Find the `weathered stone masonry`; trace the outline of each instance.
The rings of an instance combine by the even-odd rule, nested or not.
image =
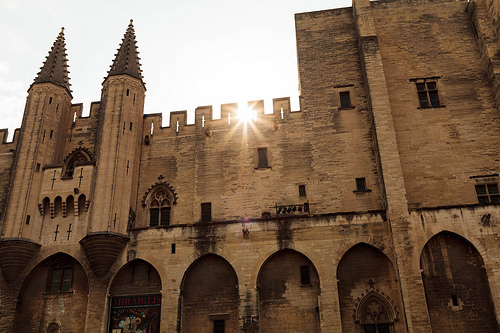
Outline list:
[[[500,7],[499,0],[440,0],[382,1],[354,0],[351,7],[295,15],[300,88],[300,110],[291,110],[289,97],[273,99],[273,110],[264,110],[264,101],[250,101],[248,105],[222,104],[220,119],[212,119],[213,106],[197,107],[194,124],[186,124],[186,111],[170,113],[170,126],[162,128],[162,114],[143,114],[146,87],[141,73],[134,29],[131,22],[102,88],[101,101],[92,103],[89,117],[82,117],[82,105],[72,103],[63,30],[29,90],[22,125],[8,144],[6,130],[0,130],[0,330],[19,332],[380,332],[498,332],[500,316],[500,194],[498,190],[500,162],[500,132],[498,66]],[[240,121],[237,110],[248,107],[255,113],[252,121]]]

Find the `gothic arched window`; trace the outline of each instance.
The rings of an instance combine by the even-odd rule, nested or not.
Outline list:
[[[150,227],[159,226],[166,226],[170,224],[171,207],[170,200],[166,189],[160,188],[151,195],[150,203],[149,207],[150,217]]]
[[[375,293],[373,291],[363,299],[358,309],[357,316],[362,328],[361,332],[368,333],[393,333],[393,312],[391,306],[381,297]]]
[[[63,168],[63,178],[72,178],[75,172],[75,168],[76,166],[88,164],[91,160],[90,153],[84,148],[79,148],[71,153],[65,160],[65,164]]]

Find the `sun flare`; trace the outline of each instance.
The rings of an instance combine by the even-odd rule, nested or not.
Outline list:
[[[238,109],[238,118],[239,118],[241,122],[245,122],[246,123],[253,120],[254,122],[256,119],[256,112],[254,109],[247,105],[243,103],[239,104],[241,105]]]

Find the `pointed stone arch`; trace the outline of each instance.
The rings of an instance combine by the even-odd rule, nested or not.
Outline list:
[[[181,296],[180,332],[190,332],[209,333],[214,332],[214,325],[223,325],[227,333],[239,332],[238,313],[239,296],[238,289],[238,278],[234,269],[226,259],[214,254],[206,254],[194,262],[186,271],[181,284]]]
[[[491,296],[491,292],[482,257],[472,243],[463,237],[448,231],[443,231],[430,238],[422,250],[420,264],[430,320],[433,331],[445,332],[471,332],[475,331],[488,332],[498,332],[499,328]]]
[[[110,300],[110,308],[109,331],[116,330],[120,330],[120,325],[129,325],[133,332],[140,330],[150,332],[160,332],[161,303],[162,299],[161,295],[162,285],[161,277],[155,267],[145,260],[140,259],[136,259],[129,262],[121,268],[113,278],[109,288]]]
[[[44,332],[50,328],[55,330],[55,325],[50,326],[54,321],[60,327],[71,327],[73,332],[85,332],[85,321],[86,317],[89,287],[87,274],[81,264],[73,257],[65,253],[59,252],[44,260],[34,267],[24,281],[20,290],[17,303],[14,332],[26,332],[39,331]],[[75,327],[74,322],[80,323]]]
[[[404,330],[404,326],[398,320],[398,312],[401,307],[400,290],[396,271],[392,263],[384,253],[375,247],[365,243],[358,243],[350,248],[342,257],[337,267],[337,273],[339,300],[341,313],[342,330],[349,332],[376,332],[385,333],[387,328],[390,332]],[[370,293],[375,296],[379,295],[383,295],[382,300],[390,301],[392,317],[390,322],[387,322],[379,328],[376,324],[374,327],[363,325],[372,325],[370,324],[365,324],[358,318],[358,314],[364,303],[360,303]],[[361,295],[356,300],[354,295]],[[386,304],[380,301],[382,305]],[[371,293],[374,289],[375,293]]]
[[[63,162],[64,164],[62,172],[62,178],[72,178],[73,176],[74,170],[76,166],[83,165],[92,164],[92,154],[88,149],[83,147],[79,147],[74,150],[65,158]]]
[[[313,263],[302,253],[289,249],[285,249],[272,254],[264,263],[259,271],[257,284],[258,288],[259,310],[259,326],[260,332],[279,332],[285,326],[289,332],[320,332],[318,295],[320,295],[320,282],[318,273]]]
[[[360,325],[362,329],[362,332],[367,332],[388,333],[393,332],[393,326],[396,316],[396,314],[390,300],[386,298],[384,294],[372,289],[373,290],[367,290],[361,297],[356,305],[355,316],[355,323]]]

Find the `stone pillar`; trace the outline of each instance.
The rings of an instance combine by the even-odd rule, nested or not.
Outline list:
[[[405,318],[397,318],[401,320],[406,320],[407,330],[411,332],[430,332],[431,330],[422,280],[419,270],[412,266],[415,257],[420,255],[414,252],[415,243],[411,236],[413,232],[413,227],[410,223],[410,219],[406,197],[405,185],[391,109],[382,59],[371,7],[369,0],[353,0],[353,6],[354,18],[356,26],[360,58],[375,129],[375,143],[378,155],[382,181],[384,185],[388,221],[391,225],[393,245],[396,261],[396,268],[398,273]]]

